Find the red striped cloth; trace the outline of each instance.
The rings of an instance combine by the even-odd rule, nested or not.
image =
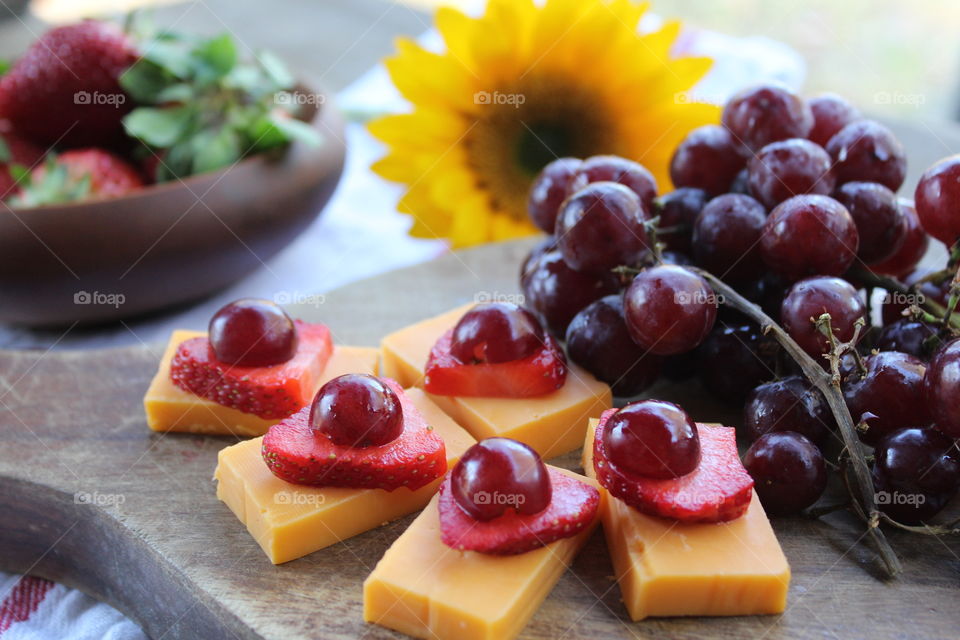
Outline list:
[[[0,636],[3,636],[13,623],[26,621],[35,612],[50,590],[54,587],[54,583],[44,579],[31,576],[25,576],[18,581],[0,605]]]

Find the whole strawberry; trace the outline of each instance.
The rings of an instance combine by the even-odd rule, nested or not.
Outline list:
[[[32,167],[40,162],[44,155],[44,150],[19,136],[6,130],[4,124],[0,122],[0,201],[13,193],[16,182],[9,169],[10,165],[18,165],[28,168]]]
[[[125,195],[142,187],[144,182],[137,169],[113,153],[100,149],[78,149],[47,156],[47,161],[33,169],[26,180],[22,182],[18,194],[9,200],[11,205],[22,208],[69,202],[117,197]]]
[[[134,106],[118,84],[119,75],[134,63],[138,56],[132,41],[115,25],[101,21],[88,20],[83,22],[53,29],[39,38],[0,80],[0,118],[8,119],[16,131],[40,144],[68,147],[96,145],[113,147],[124,142],[121,118]]]

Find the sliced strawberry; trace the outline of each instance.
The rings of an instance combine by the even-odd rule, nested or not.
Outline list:
[[[395,440],[385,445],[362,448],[338,445],[325,436],[314,431],[310,423],[310,406],[306,407],[270,428],[264,437],[262,445],[263,458],[273,474],[288,482],[305,485],[393,490],[405,486],[412,490],[419,489],[443,475],[447,467],[444,441],[425,420],[397,383],[389,379],[383,379],[394,391],[400,400],[404,422],[402,434]]]
[[[289,361],[276,365],[261,367],[248,367],[225,364],[217,360],[208,339],[204,337],[191,338],[180,344],[171,362],[170,379],[180,388],[223,405],[267,419],[277,419],[289,416],[311,402],[320,376],[332,353],[332,342],[329,330],[323,325],[295,320],[299,340],[296,354]]]
[[[452,492],[450,476],[446,478],[440,489],[439,512],[442,541],[449,547],[459,550],[469,550],[498,555],[513,555],[533,550],[560,539],[574,536],[589,526],[596,516],[599,505],[600,496],[596,488],[548,466],[552,487],[552,496],[549,506],[539,513],[528,515],[519,515],[512,508],[500,516],[488,521],[473,519],[457,503]]]
[[[608,420],[617,410],[608,410],[602,414],[594,438],[594,466],[598,481],[613,495],[641,512],[685,522],[720,522],[736,519],[746,512],[752,497],[753,481],[742,465],[736,445],[734,428],[697,424],[701,448],[701,460],[697,469],[679,478],[667,479],[644,478],[624,473],[611,464],[605,450],[603,434]]]
[[[533,354],[523,359],[498,363],[463,363],[451,354],[452,329],[440,337],[431,350],[426,366],[424,387],[427,391],[439,395],[484,397],[523,398],[548,394],[562,387],[566,380],[567,366],[563,353],[553,338],[548,335],[543,346]]]

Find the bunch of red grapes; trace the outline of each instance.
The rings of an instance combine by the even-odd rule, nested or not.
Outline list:
[[[698,376],[704,387],[724,401],[744,404],[743,435],[753,443],[743,459],[769,512],[794,513],[816,502],[828,481],[823,451],[841,440],[825,398],[755,321],[726,305],[694,267],[710,272],[776,320],[804,351],[827,367],[832,346],[860,337],[856,352],[842,358],[842,392],[863,441],[874,448],[873,477],[879,507],[900,523],[924,522],[940,511],[960,490],[960,342],[947,324],[917,310],[923,296],[947,307],[953,282],[946,272],[932,279],[916,269],[932,236],[953,248],[960,236],[960,156],[948,157],[926,171],[916,191],[916,205],[896,195],[906,176],[905,149],[886,126],[865,118],[844,98],[830,94],[806,100],[781,87],[763,85],[739,92],[723,107],[722,124],[693,129],[675,151],[669,171],[676,190],[659,196],[654,178],[641,164],[619,157],[561,158],[547,165],[532,186],[528,210],[535,224],[551,235],[532,251],[522,266],[521,281],[527,304],[556,337],[564,339],[569,358],[612,386],[618,398],[636,396],[662,377],[676,381]],[[867,302],[878,279],[862,275],[883,275],[912,287],[913,300],[891,294],[883,304],[884,326],[871,326]],[[813,320],[829,313],[833,341]]]

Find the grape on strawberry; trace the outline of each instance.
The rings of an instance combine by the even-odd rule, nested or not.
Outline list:
[[[133,42],[114,24],[94,20],[87,20],[79,23],[55,28],[45,33],[23,54],[0,80],[0,118],[8,119],[18,132],[41,144],[70,147],[123,145],[124,140],[121,120],[133,105],[119,83],[119,76],[137,60],[138,52]]]

